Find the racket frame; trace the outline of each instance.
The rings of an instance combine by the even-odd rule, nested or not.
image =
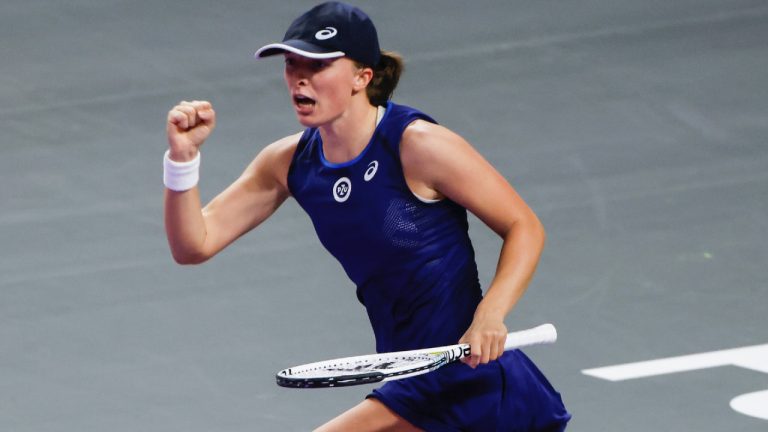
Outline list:
[[[469,344],[455,344],[439,347],[395,352],[347,357],[296,366],[279,371],[276,375],[277,384],[282,387],[295,388],[318,388],[339,387],[374,383],[399,379],[415,376],[430,372],[443,366],[470,355],[471,349]],[[386,371],[376,371],[336,375],[323,375],[312,377],[302,377],[301,374],[314,370],[322,371],[346,365],[389,362],[399,359],[416,357],[425,357],[417,366],[405,367],[399,367]],[[556,342],[557,334],[555,327],[551,324],[544,324],[533,328],[509,333],[505,342],[504,351],[535,345]]]

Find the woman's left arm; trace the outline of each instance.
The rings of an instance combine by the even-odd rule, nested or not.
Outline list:
[[[403,135],[401,145],[401,158],[407,182],[412,191],[425,198],[448,198],[461,205],[474,214],[503,239],[503,243],[495,275],[483,299],[476,309],[472,323],[459,342],[471,344],[471,356],[464,361],[472,367],[497,359],[502,353],[507,331],[503,320],[523,295],[535,271],[544,244],[545,234],[543,227],[535,214],[500,173],[489,163],[462,137],[441,126],[420,120],[408,126]]]

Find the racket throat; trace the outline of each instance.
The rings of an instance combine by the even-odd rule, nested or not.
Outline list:
[[[448,363],[459,360],[463,358],[468,357],[471,353],[471,347],[466,344],[456,346],[449,350],[445,352],[445,355]]]

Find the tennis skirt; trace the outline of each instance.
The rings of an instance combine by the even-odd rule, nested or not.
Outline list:
[[[571,416],[565,408],[560,395],[527,356],[517,349],[505,353],[497,360],[473,369],[460,362],[453,363],[427,374],[387,383],[370,393],[366,398],[375,398],[415,426],[430,432],[455,431],[511,431],[563,431]]]

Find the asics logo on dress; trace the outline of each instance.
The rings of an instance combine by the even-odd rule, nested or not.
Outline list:
[[[375,175],[377,171],[378,167],[378,161],[374,160],[368,165],[367,169],[364,174],[364,180],[367,182],[371,180]]]
[[[345,202],[349,197],[351,193],[351,181],[346,177],[342,177],[336,181],[333,187],[333,195],[334,199],[338,202]]]
[[[332,27],[327,27],[324,29],[319,31],[315,34],[315,38],[318,40],[326,40],[331,38],[335,36],[338,32],[336,28]]]

